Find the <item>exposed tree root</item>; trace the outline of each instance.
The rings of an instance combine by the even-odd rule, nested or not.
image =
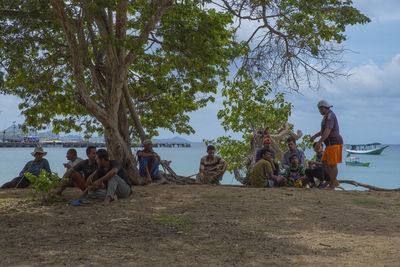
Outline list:
[[[400,188],[390,189],[383,188],[377,187],[371,185],[360,183],[356,181],[352,180],[338,180],[339,183],[349,184],[353,185],[357,187],[359,186],[362,187],[367,188],[373,191],[400,191]]]
[[[160,163],[164,170],[164,172],[160,172],[160,180],[158,183],[162,184],[166,183],[167,184],[195,184],[196,180],[189,177],[181,176],[176,174],[169,165],[170,165],[171,161],[161,160]]]

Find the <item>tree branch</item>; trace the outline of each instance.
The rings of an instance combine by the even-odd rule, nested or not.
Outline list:
[[[146,43],[148,39],[148,37],[150,33],[155,27],[157,23],[162,17],[165,12],[173,5],[173,0],[160,0],[155,4],[160,7],[157,8],[157,9],[148,21],[143,30],[139,36],[134,42],[133,40],[133,47],[129,53],[125,58],[123,65],[124,65],[124,68],[128,68],[132,64],[136,57],[135,50],[140,47]]]
[[[131,114],[135,127],[139,134],[139,136],[142,142],[147,139],[147,137],[143,129],[143,127],[140,120],[138,115],[134,106],[134,104],[128,90],[126,82],[123,87],[123,92],[125,100],[128,106],[128,108]]]
[[[84,82],[84,72],[82,67],[83,63],[82,61],[82,57],[77,41],[73,32],[73,28],[65,12],[64,3],[59,0],[51,0],[51,3],[62,26],[67,39],[69,48],[71,52],[73,68],[76,76],[75,79],[77,92],[80,98],[81,104],[100,121],[106,126],[110,125],[110,121],[107,114],[98,104],[93,101],[88,93],[86,86]]]

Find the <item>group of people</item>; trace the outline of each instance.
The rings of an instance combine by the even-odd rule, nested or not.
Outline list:
[[[127,172],[118,161],[110,159],[109,154],[105,149],[98,149],[94,146],[88,146],[86,149],[87,160],[84,160],[78,157],[76,149],[68,149],[66,156],[68,162],[64,164],[66,171],[60,181],[60,188],[53,194],[61,196],[63,191],[69,187],[78,187],[82,192],[81,199],[87,196],[91,198],[103,199],[106,205],[119,198],[124,198],[129,197],[132,193],[132,184]],[[25,188],[31,185],[31,181],[25,176],[28,172],[36,176],[40,175],[43,170],[51,174],[49,162],[43,157],[47,154],[42,147],[36,147],[32,153],[34,160],[28,162],[17,177],[2,185],[0,189],[15,188]],[[158,169],[160,158],[153,150],[151,139],[143,141],[144,149],[137,152],[140,175],[145,177],[147,183],[158,180]]]
[[[275,157],[275,151],[271,148],[272,140],[266,137],[263,142],[263,146],[256,151],[255,158],[255,163],[250,172],[250,178],[247,183],[254,187],[270,187],[287,186],[304,187],[306,186],[322,188],[333,189],[338,186],[337,179],[338,170],[336,165],[342,161],[342,154],[343,140],[340,135],[338,122],[335,113],[331,110],[332,106],[327,101],[323,100],[318,102],[318,109],[323,118],[321,124],[321,130],[310,138],[313,143],[318,136],[322,137],[312,145],[315,153],[314,158],[305,165],[305,159],[304,152],[296,146],[296,139],[290,137],[286,140],[288,149],[284,154],[281,164],[282,170]],[[210,144],[207,148],[207,156],[201,157],[199,172],[196,177],[196,182],[204,184],[219,184],[227,167],[227,162],[223,160],[220,156],[215,155],[215,147]]]
[[[304,152],[296,147],[296,140],[290,136],[287,140],[288,149],[285,153],[281,162],[282,172],[275,158],[275,152],[271,147],[272,139],[266,138],[263,143],[263,147],[258,149],[255,156],[255,164],[251,172],[249,184],[255,187],[293,186],[302,187],[308,185],[312,187],[326,187],[333,190],[338,184],[336,179],[338,173],[337,164],[341,163],[343,140],[339,133],[338,121],[327,101],[321,100],[318,104],[319,111],[323,117],[321,124],[321,130],[311,138],[312,143],[317,137],[321,136],[320,140],[313,144],[315,155],[314,159],[308,163],[308,169],[305,165]],[[86,196],[102,199],[106,205],[119,198],[126,198],[132,194],[131,181],[126,171],[118,161],[110,159],[108,152],[104,149],[97,150],[93,145],[86,148],[87,159],[83,160],[78,157],[75,149],[69,149],[66,156],[69,162],[63,165],[67,169],[61,180],[61,185],[55,194],[60,196],[67,187],[73,186],[82,190],[82,198]],[[196,182],[203,184],[219,184],[228,166],[227,162],[215,154],[215,147],[210,144],[207,148],[207,155],[201,158],[199,172],[196,177]],[[24,188],[29,186],[32,182],[24,175],[28,172],[37,176],[44,170],[51,174],[49,162],[44,157],[47,153],[40,147],[36,147],[32,153],[34,160],[28,162],[17,177],[1,186],[2,189],[11,188]],[[151,140],[144,140],[143,149],[137,152],[140,176],[144,177],[147,184],[159,180],[159,172],[160,156],[154,152]]]
[[[337,177],[338,171],[337,164],[342,162],[342,154],[343,140],[340,135],[338,122],[335,114],[331,109],[332,105],[322,99],[318,104],[319,113],[324,116],[321,123],[321,130],[310,138],[313,143],[317,137],[322,136],[319,140],[312,145],[315,152],[314,158],[308,162],[308,169],[305,165],[304,152],[296,147],[296,140],[290,136],[287,140],[288,150],[284,154],[282,162],[283,171],[281,172],[278,165],[275,160],[275,151],[270,147],[272,142],[268,137],[263,141],[263,147],[258,150],[256,156],[256,162],[251,172],[250,184],[255,187],[264,187],[287,186],[305,187],[306,186],[333,189],[338,186]],[[323,143],[325,144],[325,150]]]

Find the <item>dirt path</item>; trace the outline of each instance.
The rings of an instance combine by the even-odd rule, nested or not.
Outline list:
[[[250,188],[194,185],[188,186],[163,185],[159,186],[136,187],[131,198],[114,203],[105,209],[100,201],[91,201],[89,205],[74,207],[66,200],[50,205],[44,205],[29,199],[29,190],[16,190],[0,191],[0,266],[52,266],[56,265],[81,266],[184,266],[192,265],[223,266],[398,266],[400,261],[400,192],[364,192],[358,191],[336,192],[307,189],[258,189]],[[65,199],[72,199],[80,193],[74,189],[67,189]]]

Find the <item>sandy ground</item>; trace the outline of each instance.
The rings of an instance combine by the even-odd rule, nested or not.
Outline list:
[[[14,189],[0,192],[0,266],[157,266],[264,266],[400,266],[400,192],[366,192],[356,191],[336,192],[313,189],[262,189],[222,186],[192,185],[183,186],[173,185],[156,186],[136,187],[132,196],[128,199],[113,202],[110,207],[103,207],[102,202],[94,200],[83,206],[72,206],[68,200],[79,195],[79,190],[72,188],[65,191],[64,200],[50,205],[31,200],[29,196],[29,190]]]

